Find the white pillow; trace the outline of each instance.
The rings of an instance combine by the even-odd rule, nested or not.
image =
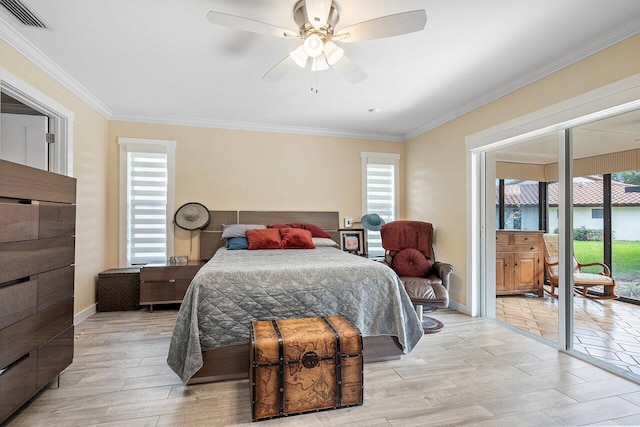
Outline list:
[[[313,244],[317,247],[338,247],[338,243],[333,240],[328,238],[318,237],[312,237]]]
[[[248,224],[234,224],[226,225],[222,224],[223,232],[221,238],[224,239],[235,237],[246,237],[245,232],[250,229],[267,229],[266,225]]]

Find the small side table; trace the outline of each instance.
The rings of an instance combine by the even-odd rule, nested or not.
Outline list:
[[[143,266],[140,270],[140,297],[139,301],[140,305],[149,305],[152,312],[154,304],[160,304],[181,303],[188,287],[196,274],[205,263],[204,261],[190,261],[185,264],[150,264]]]

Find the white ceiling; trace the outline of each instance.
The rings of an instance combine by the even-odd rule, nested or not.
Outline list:
[[[342,0],[339,28],[383,15],[424,8],[429,19],[423,32],[384,39],[343,45],[348,56],[368,74],[368,79],[354,86],[332,70],[317,73],[319,94],[309,89],[316,84],[316,74],[299,68],[275,83],[261,81],[261,76],[294,49],[300,42],[238,31],[209,24],[206,15],[211,10],[233,14],[296,30],[292,13],[295,0],[55,0],[22,0],[54,29],[50,31],[23,27],[0,7],[0,36],[32,57],[111,119],[362,137],[403,141],[640,31],[640,0],[490,0]]]

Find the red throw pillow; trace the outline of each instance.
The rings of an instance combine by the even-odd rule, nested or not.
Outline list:
[[[314,249],[315,247],[312,238],[312,233],[308,230],[292,228],[281,228],[279,229],[282,241],[282,247],[285,249]]]
[[[308,230],[312,233],[312,237],[317,237],[330,238],[332,237],[323,230],[323,229],[316,225],[308,223],[292,223],[290,224],[278,224],[268,225],[269,228],[292,228]]]
[[[266,229],[261,229],[247,230],[246,235],[248,242],[248,250],[265,249],[282,249],[282,241],[280,235],[279,229],[268,228]]]
[[[290,225],[294,227],[294,228],[298,228],[307,230],[311,232],[312,236],[313,237],[317,237],[330,238],[332,237],[323,230],[323,229],[316,225],[308,223],[294,223]]]
[[[392,267],[400,277],[424,277],[429,269],[430,265],[428,260],[421,252],[416,249],[411,248],[407,248],[398,252],[393,258]]]

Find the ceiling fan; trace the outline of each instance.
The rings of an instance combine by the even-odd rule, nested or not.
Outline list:
[[[343,49],[338,44],[385,38],[424,30],[427,18],[425,10],[417,10],[384,16],[355,24],[336,31],[340,13],[339,4],[332,0],[299,0],[294,7],[294,20],[298,30],[290,30],[248,18],[212,11],[207,16],[210,22],[214,24],[246,31],[279,37],[300,39],[304,42],[286,57],[263,75],[262,79],[275,82],[296,67],[306,68],[309,63],[312,71],[321,71],[331,67],[352,83],[362,82],[367,77],[363,70],[346,56]]]

